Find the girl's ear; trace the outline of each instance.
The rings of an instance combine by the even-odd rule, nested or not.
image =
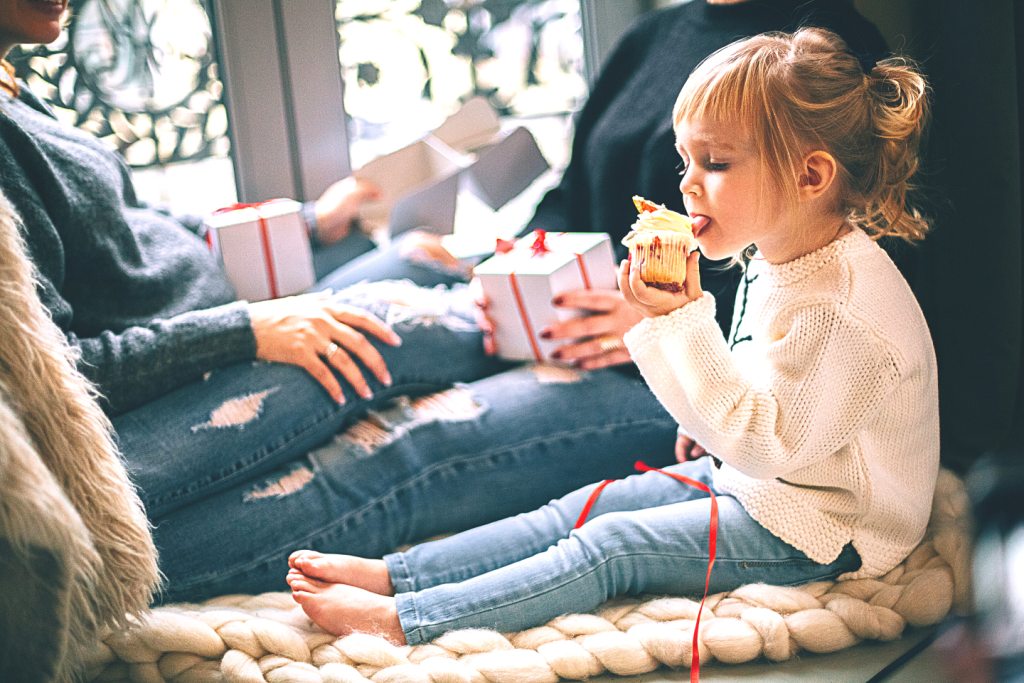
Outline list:
[[[803,161],[798,180],[798,192],[801,199],[806,200],[813,199],[821,196],[827,192],[835,180],[837,173],[837,164],[833,156],[824,150],[815,150],[806,155]]]

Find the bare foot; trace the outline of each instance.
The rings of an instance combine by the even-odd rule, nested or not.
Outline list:
[[[334,635],[343,636],[355,632],[362,632],[380,635],[396,645],[405,645],[406,641],[398,616],[395,599],[341,583],[328,584],[289,576],[289,583],[292,588],[292,597],[302,608],[308,617],[321,628]]]
[[[289,559],[289,566],[310,578],[331,583],[342,583],[385,596],[393,596],[395,592],[385,563],[381,560],[374,560],[347,555],[335,554],[324,554],[310,550],[300,550],[292,553]]]

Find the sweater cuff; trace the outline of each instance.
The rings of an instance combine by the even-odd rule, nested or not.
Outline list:
[[[300,214],[305,224],[307,232],[311,245],[318,246],[319,242],[317,235],[318,225],[316,215],[316,201],[306,201],[301,204]]]
[[[666,335],[676,337],[685,334],[688,329],[698,326],[709,320],[718,329],[715,319],[716,307],[714,296],[705,291],[702,296],[665,315],[644,319],[625,334],[624,341],[631,355],[634,359],[644,355]]]
[[[193,328],[200,336],[205,329],[211,331],[213,336],[208,343],[189,343],[189,352],[194,354],[193,361],[198,365],[207,369],[225,366],[229,364],[253,359],[256,355],[256,343],[249,314],[247,301],[237,301],[225,305],[186,313],[175,317],[175,326]]]

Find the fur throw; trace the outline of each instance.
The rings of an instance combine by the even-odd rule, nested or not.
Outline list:
[[[101,627],[125,625],[128,616],[145,610],[158,583],[156,552],[142,506],[113,444],[111,426],[95,399],[95,391],[75,368],[75,355],[39,300],[17,217],[8,201],[0,193],[0,607],[0,680],[73,680],[82,655]],[[41,642],[47,643],[47,652],[37,652]]]

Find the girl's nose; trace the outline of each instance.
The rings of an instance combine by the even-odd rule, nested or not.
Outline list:
[[[690,195],[697,198],[702,197],[702,191],[699,184],[685,178],[684,178],[680,185],[680,190],[683,195]]]

